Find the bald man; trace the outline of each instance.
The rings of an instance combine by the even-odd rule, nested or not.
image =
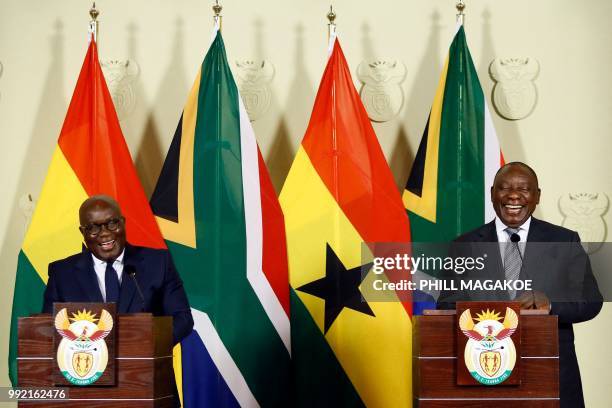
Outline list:
[[[48,272],[49,278],[44,295],[43,313],[52,313],[53,302],[116,302],[118,313],[150,312],[157,316],[173,316],[173,337],[176,344],[190,333],[193,327],[193,321],[188,301],[180,278],[174,266],[168,250],[131,246],[126,240],[125,219],[117,202],[109,196],[98,195],[91,197],[84,201],[79,210],[80,228],[86,248],[83,252],[49,264]],[[138,287],[142,291],[142,295],[138,293]]]

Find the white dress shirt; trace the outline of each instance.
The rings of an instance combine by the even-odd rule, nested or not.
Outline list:
[[[97,277],[99,287],[104,301],[106,301],[105,277],[107,262],[99,259],[92,253],[92,257],[94,265],[94,269]],[[115,260],[112,265],[116,272],[118,276],[119,283],[121,284],[122,280],[122,275],[124,266],[123,261],[125,248]]]
[[[510,242],[510,238],[506,230],[507,226],[497,217],[495,219],[495,225],[498,241],[500,244],[500,251],[502,260],[502,264],[504,259],[505,245]],[[521,254],[521,256],[524,256],[525,248],[529,231],[531,219],[531,215],[522,225],[517,228],[518,230],[517,234],[520,236],[520,240],[518,244]]]

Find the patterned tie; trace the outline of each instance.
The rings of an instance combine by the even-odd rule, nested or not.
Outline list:
[[[119,299],[120,285],[116,271],[113,267],[113,261],[108,261],[106,266],[105,275],[106,301],[107,302],[113,302],[118,303]]]
[[[504,267],[506,280],[518,280],[522,265],[521,255],[519,252],[518,243],[514,243],[509,240],[505,247],[504,260]],[[518,233],[519,229],[510,228],[506,228],[505,231],[510,239],[513,234]],[[516,290],[510,289],[509,291],[510,299],[514,299],[516,296]]]

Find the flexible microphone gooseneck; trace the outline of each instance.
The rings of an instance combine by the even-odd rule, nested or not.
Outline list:
[[[523,261],[523,257],[518,244],[521,240],[521,239],[520,235],[516,233],[512,233],[510,237],[510,241],[516,245],[519,255],[519,256],[521,260],[521,265]]]
[[[127,273],[132,279],[134,283],[141,301],[141,308],[140,312],[144,312],[145,308],[145,299],[140,287],[136,278],[136,272],[135,268],[131,265],[126,265],[125,268]]]
[[[520,258],[521,260],[521,272],[524,272],[525,276],[529,279],[529,276],[526,269],[523,269],[523,261],[524,261],[519,245],[519,243],[521,240],[520,234],[514,233],[510,235],[510,241],[515,244]],[[535,307],[535,295],[533,290],[531,290],[532,296],[532,301]]]

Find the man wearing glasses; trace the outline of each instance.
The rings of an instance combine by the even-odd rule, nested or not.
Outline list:
[[[192,331],[193,323],[190,307],[182,283],[167,250],[133,246],[126,242],[125,220],[116,201],[110,197],[98,194],[85,200],[79,209],[80,229],[87,249],[80,253],[51,263],[48,270],[49,277],[44,296],[43,313],[52,313],[53,302],[116,302],[118,313],[150,312],[157,316],[173,316],[173,342],[178,343]]]

